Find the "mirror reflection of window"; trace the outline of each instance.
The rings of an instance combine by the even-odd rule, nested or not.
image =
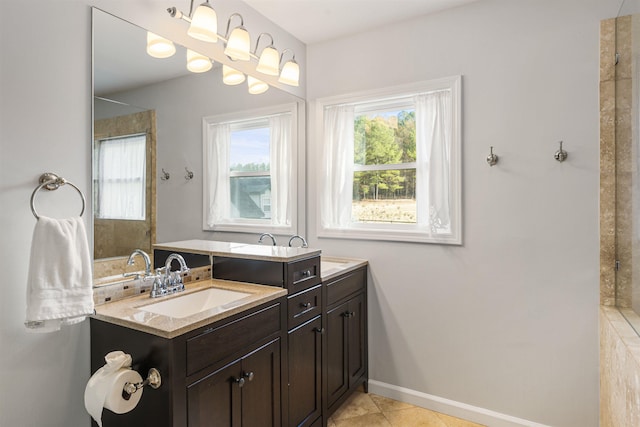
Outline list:
[[[97,140],[95,146],[95,185],[96,193],[94,210],[97,218],[106,219],[145,220],[146,212],[146,202],[145,198],[146,188],[146,134],[138,134]]]
[[[297,104],[287,104],[262,109],[204,118],[203,150],[204,186],[204,215],[203,226],[205,230],[253,232],[257,229],[264,231],[285,233],[295,229],[297,182],[296,178],[297,140]]]

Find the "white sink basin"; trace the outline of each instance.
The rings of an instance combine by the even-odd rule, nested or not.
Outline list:
[[[241,300],[253,294],[217,288],[209,288],[204,290],[171,298],[171,299],[139,307],[140,310],[175,318],[184,318],[205,311],[211,311],[213,315],[230,309],[242,304]]]

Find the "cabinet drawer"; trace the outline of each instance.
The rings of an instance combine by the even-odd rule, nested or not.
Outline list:
[[[341,300],[350,295],[364,290],[366,285],[366,269],[362,268],[346,274],[326,283],[327,291],[327,305],[330,305]]]
[[[187,340],[186,347],[187,376],[216,363],[273,334],[279,333],[281,329],[281,307],[278,303],[223,325],[209,329],[203,333]]]
[[[315,287],[292,296],[288,298],[288,329],[292,329],[312,318],[317,315],[321,314],[321,286],[317,286]]]
[[[286,283],[290,294],[309,288],[321,283],[320,270],[320,257],[315,257],[307,259],[293,262],[286,264]]]

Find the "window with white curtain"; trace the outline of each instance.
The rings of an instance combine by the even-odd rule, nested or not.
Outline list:
[[[96,217],[103,219],[145,220],[146,194],[146,134],[138,134],[97,140],[95,145],[94,186],[97,195],[94,208]]]
[[[321,165],[319,178],[320,206],[319,237],[328,237],[461,244],[461,76],[448,78],[374,91],[318,100],[316,107],[319,131]]]
[[[204,172],[203,201],[203,230],[263,232],[294,232],[296,224],[296,204],[293,196],[297,193],[296,177],[297,173],[297,104],[287,105],[218,116],[204,117],[203,122],[203,168]]]

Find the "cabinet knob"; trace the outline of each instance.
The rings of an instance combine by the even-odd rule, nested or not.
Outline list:
[[[302,303],[299,305],[303,308],[308,308],[312,306],[311,302],[305,302],[307,303]]]
[[[243,378],[235,378],[234,381],[239,385],[237,386],[241,388],[243,387],[245,383],[245,379]]]
[[[244,375],[244,379],[245,377],[248,381],[252,381],[254,378],[254,373],[252,372],[245,372]]]
[[[325,330],[324,328],[320,328],[316,327],[312,330],[315,332],[319,334],[323,334]]]
[[[346,318],[349,318],[355,316],[355,312],[351,311],[353,312],[346,311],[348,312],[343,313],[342,316]]]

